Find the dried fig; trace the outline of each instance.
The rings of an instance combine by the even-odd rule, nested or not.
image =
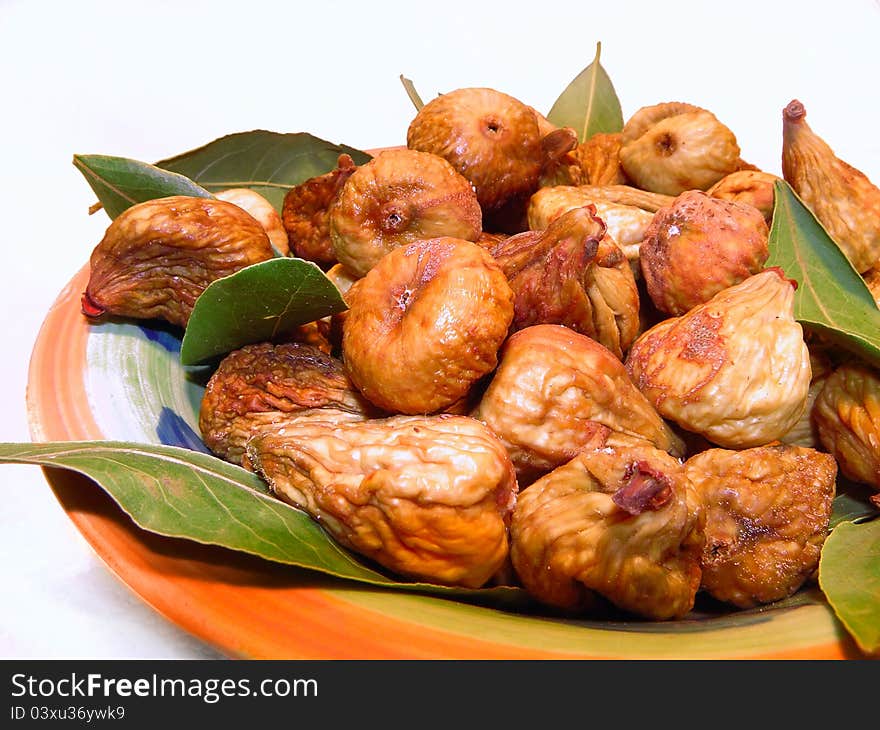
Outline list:
[[[834,370],[832,361],[822,349],[812,344],[808,343],[811,371],[811,379],[804,411],[797,423],[783,436],[779,439],[782,443],[816,449],[822,449],[813,417],[814,404],[828,377]]]
[[[481,423],[464,416],[434,416],[398,416],[385,419],[339,424],[294,420],[273,431],[259,434],[247,442],[247,458],[280,498],[310,513],[337,541],[401,575],[434,583],[480,587],[501,568],[508,556],[507,526],[517,490],[512,468],[501,444]]]
[[[596,340],[620,358],[639,332],[639,296],[632,270],[622,251],[605,233],[604,223],[596,217],[592,206],[570,210],[552,222],[546,231],[516,234],[494,247],[491,252],[507,277],[514,294],[514,318],[510,330],[514,331],[537,324],[561,324]]]
[[[683,445],[631,382],[621,362],[607,349],[593,340],[560,325],[537,325],[519,331],[509,337],[502,349],[498,368],[473,414],[498,435],[508,450],[522,485],[564,463],[597,438],[614,431],[640,438],[676,455],[683,454]]]
[[[173,196],[140,203],[127,209],[112,222],[90,258],[90,279],[82,299],[82,312],[89,317],[99,317],[105,313],[143,319],[159,318],[180,326],[186,325],[196,299],[213,280],[233,274],[246,266],[273,258],[272,248],[267,234],[255,218],[235,204],[215,199],[180,196]]]
[[[464,397],[475,382],[495,368],[499,350],[513,318],[513,294],[501,269],[486,250],[468,241],[446,237],[421,241],[390,251],[366,276],[349,289],[346,298],[349,308],[343,332],[343,357],[353,382],[370,401],[387,411],[420,414],[437,412]]]
[[[793,318],[793,282],[786,280],[779,269],[768,269],[722,291],[682,316],[662,321],[640,336],[631,347],[625,365],[635,384],[661,415],[723,447],[742,448],[764,445],[785,435],[804,412],[811,374],[809,355],[801,327]]]
[[[851,480],[869,485],[880,492],[880,377],[875,370],[858,363],[845,363],[837,368],[826,380],[814,404],[813,417],[821,443],[836,459],[842,474]]]
[[[602,196],[595,194],[593,189],[588,187],[557,186],[543,188],[536,192],[530,199],[528,210],[528,225],[531,230],[546,230],[551,222],[569,210],[590,205],[595,207],[597,216],[605,223],[608,235],[617,243],[631,262],[637,262],[639,249],[645,233],[653,218],[653,213],[634,205],[627,205],[609,201]]]
[[[621,140],[621,133],[597,133],[546,167],[540,181],[540,186],[573,185],[591,185],[598,186],[627,184],[628,180],[620,164],[619,155]]]
[[[681,618],[692,609],[701,578],[700,559],[703,548],[703,508],[679,461],[648,444],[585,450],[519,493],[511,524],[511,559],[518,576],[530,594],[546,604],[573,611],[588,611],[596,607],[598,596],[627,611],[655,620]]]
[[[827,143],[813,132],[805,120],[806,110],[799,101],[793,99],[783,111],[783,135],[782,168],[783,176],[814,214],[860,274],[868,270],[880,260],[880,190],[861,172],[837,157]]]
[[[641,108],[623,126],[619,157],[624,171],[636,186],[647,190],[674,196],[691,189],[706,190],[726,175],[737,170],[740,157],[740,150],[734,134],[709,111],[689,104],[670,102]]]
[[[697,489],[706,508],[706,542],[702,557],[702,588],[717,599],[745,608],[786,598],[799,589],[818,567],[821,549],[828,532],[837,468],[833,457],[811,449],[786,445],[773,445],[738,451],[710,449],[688,459],[685,465],[686,474]]]
[[[348,178],[357,169],[353,160],[348,154],[343,154],[338,157],[337,168],[329,173],[311,178],[289,190],[285,197],[282,209],[282,220],[294,255],[325,267],[337,262],[330,236],[329,221],[329,208]]]
[[[542,125],[533,109],[511,96],[489,88],[464,88],[440,95],[424,106],[410,124],[407,134],[407,144],[410,149],[433,153],[446,159],[473,184],[485,218],[497,217],[504,208],[523,204],[537,188],[542,170],[575,146],[577,141],[574,131],[566,128],[550,130],[546,124]]]
[[[282,255],[286,257],[290,253],[287,233],[280,217],[275,209],[267,199],[255,191],[247,188],[233,188],[214,193],[217,199],[226,201],[237,205],[249,213],[261,224],[274,248]]]
[[[707,190],[707,194],[715,198],[751,205],[760,211],[769,227],[771,223],[774,205],[774,182],[780,179],[775,175],[758,170],[738,170],[727,175]]]
[[[657,211],[640,247],[640,266],[649,296],[659,311],[672,315],[680,315],[705,302],[720,291],[761,271],[768,256],[768,230],[765,220],[758,210],[751,206],[711,197],[701,191],[691,190],[676,197],[671,205]]]
[[[218,456],[234,463],[239,463],[248,439],[263,428],[287,420],[289,415],[312,409],[334,409],[342,413],[345,420],[362,420],[379,414],[355,389],[344,372],[342,363],[314,347],[298,343],[273,344],[262,343],[246,346],[227,355],[209,380],[201,404],[199,425],[203,440],[208,448]]]
[[[363,276],[390,250],[419,240],[445,236],[473,241],[479,237],[481,230],[481,211],[472,187],[447,161],[435,155],[406,149],[395,149],[382,152],[352,174],[331,206],[329,218],[331,239],[336,258],[355,275]]]

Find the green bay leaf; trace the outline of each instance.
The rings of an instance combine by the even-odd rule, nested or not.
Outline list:
[[[342,548],[310,516],[272,496],[264,482],[255,474],[209,455],[177,447],[110,441],[24,443],[0,443],[0,463],[20,463],[68,469],[95,480],[141,528],[158,534],[227,548],[270,560],[380,587],[424,593],[500,607],[529,605],[524,590],[512,587],[469,589],[422,583],[396,581],[373,569]]]
[[[858,355],[874,366],[880,367],[880,313],[864,281],[810,210],[785,181],[776,181],[774,213],[769,240],[770,255],[765,265],[780,267],[787,277],[798,282],[794,300],[794,317],[801,323],[835,344]]]
[[[229,276],[213,281],[197,299],[187,325],[181,345],[180,357],[182,365],[197,365],[250,343],[273,340],[300,325],[343,311],[346,306],[338,290],[315,263],[300,259],[281,257],[249,266]]]
[[[823,546],[819,568],[819,584],[834,612],[864,652],[873,653],[880,650],[880,518],[862,523],[844,522],[835,527]]]
[[[575,77],[553,104],[547,116],[547,120],[560,127],[570,127],[575,130],[579,142],[584,142],[596,133],[618,133],[623,129],[623,119],[620,103],[610,78],[600,62],[601,43],[597,43],[594,61]]]
[[[84,176],[110,218],[114,219],[131,206],[141,202],[174,195],[212,198],[211,193],[185,176],[165,170],[150,164],[127,158],[102,155],[74,155],[73,164]]]
[[[338,145],[304,132],[294,133],[280,133],[263,130],[255,130],[227,135],[196,149],[156,163],[158,167],[184,175],[210,191],[215,192],[231,188],[249,188],[265,196],[280,213],[284,197],[289,189],[311,178],[335,169],[340,154],[349,154],[358,166],[370,160],[367,153],[345,145]]]

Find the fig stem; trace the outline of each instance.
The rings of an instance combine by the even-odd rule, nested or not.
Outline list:
[[[96,303],[91,297],[87,291],[82,293],[81,304],[81,311],[85,316],[93,319],[101,317],[107,311],[103,307]]]
[[[797,123],[803,120],[806,115],[806,111],[804,105],[799,101],[795,99],[790,102],[785,108],[783,112],[783,117],[785,121],[790,122]]]

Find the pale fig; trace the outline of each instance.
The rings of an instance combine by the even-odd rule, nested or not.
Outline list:
[[[838,158],[827,143],[811,129],[805,120],[806,112],[804,105],[794,99],[783,110],[783,136],[782,169],[785,179],[815,215],[855,268],[860,273],[868,270],[880,261],[880,190],[860,171]]]
[[[472,415],[486,423],[505,445],[517,470],[521,486],[569,460],[588,444],[605,441],[612,431],[641,439],[678,456],[683,454],[683,444],[629,379],[622,363],[608,349],[591,339],[560,325],[537,325],[518,331],[509,337],[501,350],[499,366]]]
[[[740,148],[732,131],[707,110],[686,103],[670,102],[641,108],[625,124],[622,133],[622,143],[619,155],[624,171],[637,187],[674,196],[691,189],[706,190],[726,175],[738,169],[740,158]]]
[[[795,425],[805,409],[811,374],[809,354],[800,324],[793,317],[793,284],[777,269],[768,269],[724,290],[682,316],[662,321],[640,336],[630,349],[625,366],[641,392],[660,414],[716,444],[730,448],[745,448],[766,444],[785,435]]]
[[[516,482],[511,464],[500,442],[482,423],[464,416],[402,416],[358,422],[340,422],[293,418],[271,430],[262,431],[247,442],[246,458],[280,498],[309,513],[338,542],[402,576],[428,582],[479,588],[504,566],[508,556],[507,527],[516,496]]]

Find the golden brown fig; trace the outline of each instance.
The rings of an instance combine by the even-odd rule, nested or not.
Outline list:
[[[521,486],[573,458],[582,448],[613,431],[640,438],[676,455],[683,454],[683,445],[631,382],[621,362],[608,350],[593,340],[560,325],[537,325],[519,331],[509,337],[502,349],[499,366],[473,415],[483,421],[501,438],[516,468]]]
[[[818,434],[813,417],[813,411],[815,402],[824,385],[825,381],[831,374],[834,368],[831,360],[824,350],[814,344],[808,343],[808,348],[810,356],[811,378],[805,409],[799,420],[784,436],[779,439],[782,443],[816,449],[822,449]]]
[[[869,485],[880,492],[880,377],[875,370],[856,363],[847,363],[840,366],[827,378],[814,404],[813,416],[821,443],[836,459],[842,474],[851,480]]]
[[[784,178],[812,211],[860,274],[868,270],[880,260],[880,190],[861,172],[837,157],[827,143],[813,132],[805,120],[806,110],[799,101],[793,99],[783,111],[783,135],[782,168]]]
[[[592,185],[596,186],[615,185],[624,185],[629,181],[619,162],[619,152],[621,144],[621,133],[597,133],[546,167],[540,181],[540,186],[573,185]]]
[[[294,255],[326,267],[337,262],[330,237],[329,222],[329,208],[348,178],[357,169],[353,160],[348,154],[343,154],[338,157],[337,168],[329,173],[311,178],[289,190],[285,197],[282,209],[282,219]]]
[[[159,318],[180,326],[186,325],[196,299],[213,280],[230,275],[247,266],[274,258],[267,233],[254,217],[233,203],[209,198],[173,196],[140,203],[127,209],[112,222],[90,258],[90,279],[82,300],[82,311],[88,317],[99,317],[105,313],[143,319]]]
[[[780,179],[775,175],[758,170],[738,170],[727,175],[707,190],[707,194],[713,197],[753,206],[761,212],[768,226],[771,224],[774,204],[774,182]]]
[[[670,102],[641,108],[624,125],[619,156],[623,169],[636,186],[651,191],[675,196],[689,189],[706,190],[726,175],[738,169],[740,150],[733,132],[708,111],[689,104]]]
[[[668,454],[647,444],[586,450],[519,493],[511,525],[511,560],[525,588],[541,602],[572,611],[588,611],[595,608],[600,597],[625,610],[656,621],[682,617],[692,609],[701,578],[700,559],[703,547],[703,509],[695,490],[688,480],[681,464]]]
[[[595,207],[597,216],[606,224],[608,234],[620,247],[631,262],[638,262],[638,250],[654,214],[635,205],[622,204],[609,201],[603,194],[596,194],[594,187],[555,186],[542,188],[531,197],[528,209],[528,225],[531,230],[546,230],[553,220],[570,210],[590,205]]]
[[[768,229],[764,218],[755,207],[714,198],[700,191],[692,190],[678,195],[670,206],[661,209],[656,213],[640,247],[640,265],[649,295],[659,311],[672,315],[680,315],[705,302],[720,291],[761,271],[768,256]]]
[[[468,241],[446,237],[421,241],[390,251],[366,276],[350,288],[345,299],[350,307],[343,332],[343,357],[353,382],[370,401],[386,410],[399,413],[420,414],[437,412],[464,397],[476,381],[496,368],[497,354],[513,318],[513,294],[501,269],[486,250]]]
[[[533,109],[511,96],[489,88],[464,88],[440,95],[424,106],[410,124],[407,134],[407,146],[411,149],[436,154],[446,159],[473,184],[485,217],[491,217],[507,206],[525,202],[537,188],[542,170],[575,146],[578,141],[571,129],[556,129],[550,132],[546,124],[542,125]]]
[[[690,458],[685,465],[687,475],[698,491],[706,508],[706,541],[702,559],[702,588],[717,599],[745,608],[786,598],[799,589],[818,567],[821,549],[828,532],[837,468],[833,457],[808,448],[784,445],[774,445],[738,451],[711,449]]]
[[[335,409],[359,421],[380,414],[356,390],[345,373],[341,362],[312,346],[296,343],[276,345],[262,343],[246,346],[227,355],[209,380],[201,403],[199,426],[205,445],[219,457],[239,464],[247,440],[261,429],[286,420],[291,414],[313,409]]]
[[[592,206],[571,210],[558,218],[543,232],[530,231],[512,236],[493,248],[491,252],[506,276],[514,293],[514,316],[511,332],[538,324],[561,324],[598,341],[621,359],[639,331],[639,296],[632,270],[622,251],[605,233],[605,227]]]
[[[283,256],[290,255],[288,237],[280,216],[272,205],[267,199],[255,191],[247,188],[232,188],[215,193],[217,199],[233,203],[237,205],[249,213],[261,224],[275,249]]]
[[[310,513],[337,541],[399,574],[418,580],[477,588],[485,583],[503,566],[508,555],[507,526],[516,495],[516,484],[511,465],[500,443],[482,424],[466,416],[403,416],[353,423],[340,423],[293,420],[270,432],[264,432],[247,442],[247,457],[280,498]]]
[[[809,355],[801,327],[793,317],[793,284],[777,269],[768,269],[724,290],[682,316],[662,321],[640,336],[631,348],[625,365],[634,382],[661,415],[717,444],[731,448],[745,448],[766,444],[783,436],[795,425],[805,409],[811,374]]]
[[[387,253],[393,249],[420,240],[445,236],[473,241],[479,237],[481,230],[481,211],[472,187],[449,163],[436,155],[405,149],[393,149],[382,152],[357,170],[349,177],[330,209],[330,233],[336,258],[355,275],[363,276]]]

